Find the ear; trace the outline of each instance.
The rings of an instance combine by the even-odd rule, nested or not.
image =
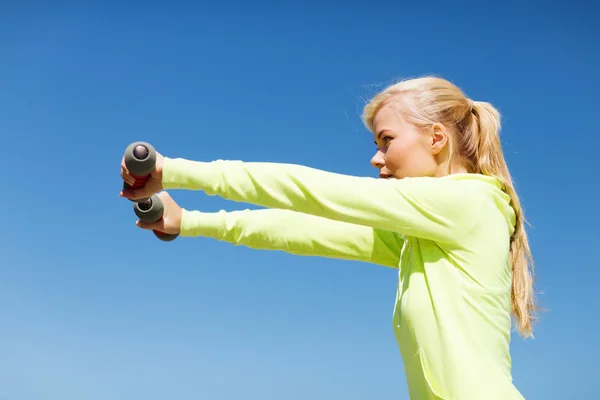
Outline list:
[[[432,125],[431,131],[431,135],[430,139],[431,151],[433,155],[438,155],[445,147],[450,139],[449,136],[448,131],[444,125],[440,123],[436,123]]]

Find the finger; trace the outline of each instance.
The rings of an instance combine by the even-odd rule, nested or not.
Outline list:
[[[137,200],[144,199],[150,197],[147,192],[149,192],[147,190],[143,189],[136,190],[130,189],[124,189],[120,191],[120,196],[131,200]]]
[[[127,184],[131,186],[134,185],[135,181],[135,178],[131,176],[127,170],[125,168],[121,167],[121,176],[122,178]]]
[[[142,220],[137,220],[135,225],[142,229],[149,230],[156,230],[161,231],[161,229],[163,229],[164,224],[162,220],[152,223],[146,222],[140,221]]]
[[[123,155],[121,162],[121,176],[126,183],[131,186],[135,183],[135,179],[130,173],[126,165],[125,161],[125,157]]]
[[[156,195],[163,201],[164,204],[167,200],[168,202],[171,198],[167,191],[163,191],[165,190],[161,191]]]
[[[121,176],[125,182],[129,183],[129,181],[135,181],[135,179],[130,174],[127,168],[123,166],[121,166],[121,170],[120,172]]]

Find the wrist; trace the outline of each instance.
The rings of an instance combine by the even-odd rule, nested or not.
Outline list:
[[[222,232],[223,220],[226,213],[221,212],[211,213],[202,212],[197,210],[189,210],[182,208],[180,227],[180,236],[197,237],[208,237],[219,238]]]
[[[164,190],[171,189],[176,189],[181,187],[181,184],[179,184],[180,178],[180,171],[177,170],[175,159],[164,157],[162,161],[161,172],[161,184]]]
[[[215,179],[219,179],[220,173],[219,169],[215,168],[215,164],[211,162],[194,161],[182,158],[170,158],[164,157],[161,184],[165,190],[170,189],[206,190],[211,188],[211,185],[214,184]]]
[[[190,237],[198,236],[202,236],[202,225],[203,219],[202,217],[203,213],[199,211],[195,210],[190,210],[183,208],[181,210],[179,225],[179,232],[181,236],[192,236]]]

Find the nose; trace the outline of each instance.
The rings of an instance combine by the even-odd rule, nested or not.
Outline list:
[[[370,162],[372,166],[378,169],[382,169],[385,164],[384,159],[384,153],[380,150],[378,150],[373,157]]]

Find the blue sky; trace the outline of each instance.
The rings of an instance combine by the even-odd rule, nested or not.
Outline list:
[[[473,98],[492,102],[504,114],[503,145],[529,220],[541,303],[547,310],[536,329],[536,340],[512,339],[514,382],[528,399],[585,398],[593,393],[600,352],[597,347],[599,263],[595,254],[599,237],[597,151],[600,144],[597,125],[600,60],[598,6],[582,2],[526,6],[507,3],[456,5],[446,2],[319,5],[245,4],[202,5],[41,6],[0,5],[0,133],[3,223],[0,290],[0,398],[4,400],[189,399],[408,399],[401,358],[392,332],[391,317],[396,285],[396,271],[373,265],[252,250],[204,238],[178,240],[167,245],[135,227],[131,204],[120,198],[119,162],[125,147],[134,140],[148,140],[167,156],[200,160],[227,159],[297,163],[346,174],[373,176],[376,172],[368,163],[375,148],[359,117],[364,101],[393,79],[434,73],[453,80]],[[171,193],[183,207],[207,211],[244,209],[247,205],[180,191]]]

